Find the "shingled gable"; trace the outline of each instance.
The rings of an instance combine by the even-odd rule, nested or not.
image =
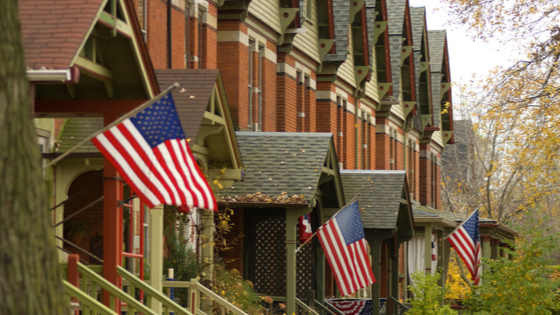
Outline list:
[[[342,62],[346,61],[347,57],[349,40],[349,23],[350,5],[350,1],[346,0],[333,0],[334,29],[335,31],[335,40],[336,54],[327,54],[324,59],[324,61],[329,62]]]
[[[443,59],[444,59],[445,31],[436,30],[436,31],[428,31],[429,41],[430,66],[432,89],[432,109],[434,113],[441,113],[441,105],[440,101],[441,95],[442,71]],[[440,126],[440,115],[434,115],[433,122],[435,127]]]
[[[237,143],[221,77],[218,70],[188,70],[156,70],[157,77],[162,90],[176,82],[181,83],[181,88],[172,91],[176,107],[187,139],[192,139],[189,143],[196,153],[196,145],[207,147],[210,155],[223,161],[227,160],[232,168],[242,168],[241,155]],[[64,152],[94,132],[104,127],[102,119],[82,118],[78,119],[67,119],[61,134],[59,151]],[[76,153],[99,153],[96,147],[90,142],[77,149]],[[216,133],[210,133],[204,128],[216,129]],[[200,139],[203,135],[207,135],[206,139]]]
[[[173,90],[172,93],[183,129],[193,152],[205,163],[212,173],[214,169],[221,169],[225,167],[238,173],[234,179],[241,179],[241,169],[243,165],[223,84],[219,70],[203,69],[188,69],[176,70],[164,69],[155,71],[162,90],[176,82],[181,84],[181,88]],[[213,179],[216,174],[210,174]],[[228,174],[221,177],[229,177]]]
[[[259,192],[273,197],[280,196],[284,191],[290,196],[295,195],[304,196],[304,200],[307,204],[311,203],[319,189],[323,192],[323,206],[334,208],[344,204],[344,200],[332,134],[328,133],[298,133],[276,132],[236,132],[237,137],[246,169],[244,181],[222,190],[218,193],[218,197],[232,196],[232,197]]]
[[[401,61],[403,38],[403,31],[406,5],[407,1],[405,0],[386,0],[388,19],[389,42],[390,48],[391,72],[393,94],[394,98],[399,99],[400,92],[401,70]]]
[[[415,82],[418,104],[419,114],[414,117],[414,127],[422,132],[425,126],[429,125],[432,118],[428,119],[431,112],[430,86],[421,85],[421,81],[428,81],[426,83],[430,83],[429,76],[429,66],[427,66],[428,57],[427,36],[426,11],[425,7],[411,7],[410,10],[414,49],[413,50],[414,60]],[[423,67],[421,67],[421,62],[425,62]],[[426,72],[423,77],[421,76],[422,72]],[[430,120],[428,122],[422,120]]]
[[[116,0],[114,7],[106,0],[19,0],[20,16],[28,69],[28,76],[32,82],[53,82],[78,84],[87,88],[82,89],[68,88],[65,92],[67,98],[99,98],[99,88],[104,89],[108,98],[123,99],[147,99],[158,93],[158,89],[149,57],[139,27],[137,18],[130,0]],[[49,90],[39,90],[37,94],[52,99],[60,99],[61,88],[51,86]]]
[[[358,199],[360,208],[362,211],[362,222],[364,229],[410,230],[414,230],[413,216],[406,183],[406,171],[366,170],[342,170],[340,171],[346,199],[349,200],[359,193]],[[401,207],[404,201],[406,210]]]

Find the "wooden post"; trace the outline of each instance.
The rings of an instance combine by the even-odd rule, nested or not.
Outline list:
[[[190,307],[190,311],[192,314],[196,314],[196,310],[199,309],[200,294],[197,287],[198,281],[196,278],[192,278],[190,283],[190,287],[189,296],[190,301],[189,305]]]
[[[373,273],[377,280],[372,286],[372,293],[373,315],[380,315],[380,289],[381,267],[381,253],[382,239],[380,233],[374,230],[367,229],[365,231],[366,239],[369,244],[371,249],[372,261],[372,269]]]
[[[149,254],[150,270],[150,285],[159,292],[163,292],[163,248],[163,204],[149,210],[150,214],[149,231],[150,250]],[[150,297],[151,301],[151,308],[155,313],[162,314],[162,304],[154,298]]]
[[[296,296],[296,249],[299,242],[297,238],[297,225],[299,217],[310,212],[310,208],[286,208],[286,249],[287,253],[286,260],[286,310],[286,314],[296,314],[296,304],[295,300]]]
[[[491,257],[491,248],[490,244],[491,240],[491,236],[489,235],[483,235],[485,236],[480,236],[482,243],[482,257],[486,259],[490,259]],[[490,268],[488,264],[483,264],[482,269],[482,273],[491,271],[490,270]]]
[[[431,274],[432,272],[432,264],[431,255],[432,251],[431,244],[431,236],[432,228],[430,223],[423,228],[425,229],[424,234],[425,249],[424,258],[425,270],[425,274]]]
[[[122,183],[119,179],[119,173],[109,160],[104,158],[104,211],[103,222],[104,226],[103,233],[103,258],[104,262],[103,267],[103,277],[117,287],[121,288],[120,278],[117,272],[117,266],[121,266],[122,240],[122,232],[121,234],[122,218],[120,215],[120,209],[118,205],[118,200],[121,195]],[[105,306],[113,309],[116,313],[120,314],[120,303],[118,299],[111,301],[109,292],[103,290],[103,302]],[[107,125],[120,117],[117,113],[105,113],[104,118],[104,124]],[[114,307],[111,306],[114,302]]]
[[[202,267],[201,280],[202,284],[212,283],[214,271],[214,232],[215,228],[214,221],[214,215],[213,211],[200,209],[199,212],[201,218],[202,230],[202,245],[200,251],[202,255]],[[200,306],[202,311],[207,314],[212,314],[213,303],[211,299],[207,297],[204,297]]]
[[[67,279],[69,283],[73,285],[77,288],[79,288],[79,275],[78,271],[77,264],[79,260],[79,255],[75,254],[71,254],[68,256],[67,273]],[[78,300],[74,297],[72,297],[71,300],[71,307],[74,308],[75,306],[74,314],[77,315],[79,314],[79,304]]]

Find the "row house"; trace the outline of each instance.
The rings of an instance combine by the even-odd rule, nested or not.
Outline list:
[[[238,233],[250,236],[222,256],[234,259],[227,267],[239,269],[244,278],[254,281],[262,294],[285,296],[289,313],[296,313],[295,298],[314,290],[317,301],[336,295],[336,286],[317,242],[303,253],[308,260],[292,255],[297,240],[295,223],[300,215],[310,213],[314,230],[359,192],[364,216],[364,224],[378,281],[369,294],[378,307],[380,298],[405,298],[401,275],[406,273],[406,243],[415,235],[413,208],[420,205],[441,210],[440,185],[441,155],[446,145],[453,143],[452,105],[448,50],[445,31],[427,30],[425,9],[410,7],[407,0],[87,0],[51,0],[45,1],[19,0],[39,141],[43,146],[45,160],[56,158],[92,133],[177,82],[183,87],[173,92],[181,122],[203,172],[214,187],[221,207],[230,206],[236,209],[232,218]],[[51,184],[53,219],[61,252],[79,253],[83,263],[103,264],[103,277],[116,286],[122,286],[119,265],[142,277],[143,259],[149,256],[152,286],[161,292],[162,222],[162,209],[146,209],[122,182],[113,166],[91,145],[85,145],[44,174]],[[266,202],[236,203],[235,196],[258,192],[274,197],[298,195],[300,203],[271,206]],[[90,227],[88,239],[69,244],[63,226],[86,222]],[[267,244],[257,246],[264,236],[255,227],[260,224],[268,232],[274,227],[276,256],[268,256]],[[278,271],[279,278],[268,284],[257,267]],[[104,304],[121,307],[106,294]],[[123,228],[123,213],[130,216],[128,228]],[[201,209],[199,220],[212,216]],[[209,259],[213,253],[207,248],[202,255]],[[153,307],[157,312],[162,306],[154,301]],[[202,231],[210,238],[211,228]]]

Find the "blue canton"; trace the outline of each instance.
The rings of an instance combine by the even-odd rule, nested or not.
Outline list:
[[[479,223],[478,210],[476,210],[466,222],[462,226],[471,238],[475,244],[479,241]]]
[[[343,235],[346,245],[351,244],[365,238],[359,210],[358,201],[355,201],[336,214],[335,218]]]
[[[130,119],[131,121],[136,127],[145,140],[147,141],[151,148],[157,147],[160,144],[168,140],[175,139],[184,139],[185,137],[175,106],[171,92],[157,102],[151,105]]]

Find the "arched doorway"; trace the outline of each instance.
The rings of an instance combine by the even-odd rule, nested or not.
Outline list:
[[[93,254],[101,259],[103,258],[103,202],[99,201],[89,208],[73,217],[64,223],[64,238]],[[68,191],[69,200],[64,204],[64,220],[81,209],[103,196],[102,170],[99,171],[89,171],[81,174],[74,179],[71,184]],[[81,259],[91,264],[101,264],[100,262],[65,242],[64,249],[75,254],[79,254]]]

